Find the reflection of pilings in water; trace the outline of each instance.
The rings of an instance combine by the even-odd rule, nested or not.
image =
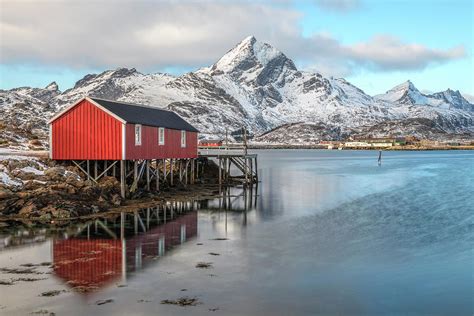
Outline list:
[[[253,208],[252,207],[257,205],[258,193],[257,195],[258,186],[248,185],[250,186],[243,186],[240,192],[238,192],[238,189],[230,187],[224,187],[218,199],[218,209],[230,210],[235,211],[247,211]],[[240,199],[241,203],[238,203]],[[206,207],[209,208],[213,207]]]
[[[121,212],[119,217],[109,218],[109,220],[105,219],[95,219],[83,224],[71,235],[76,237],[83,236],[85,231],[88,239],[99,236],[116,239],[120,238],[122,239],[131,234],[136,235],[147,232],[157,225],[164,224],[188,212],[199,209],[200,205],[200,201],[173,201],[154,207],[150,207],[130,212]],[[91,225],[93,225],[94,230],[91,231]],[[68,234],[63,237],[68,239]]]
[[[202,154],[201,156],[209,158],[213,158],[217,159],[218,171],[218,176],[219,190],[222,191],[223,186],[235,185],[236,181],[245,186],[252,185],[258,182],[258,173],[257,154],[233,154],[229,152],[222,154]],[[232,175],[231,171],[238,171],[240,175]]]

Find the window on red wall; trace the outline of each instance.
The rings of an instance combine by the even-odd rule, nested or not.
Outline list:
[[[158,139],[159,145],[164,145],[165,143],[165,129],[161,127],[159,128],[158,129]]]
[[[142,126],[138,124],[136,124],[135,127],[135,145],[141,145],[142,143]]]
[[[186,147],[186,131],[182,130],[181,133],[181,147],[184,148]]]

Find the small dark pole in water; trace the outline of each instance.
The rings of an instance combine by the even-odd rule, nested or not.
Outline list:
[[[381,166],[382,160],[382,150],[379,150],[378,165]]]

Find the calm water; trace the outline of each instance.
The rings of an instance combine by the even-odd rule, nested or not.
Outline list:
[[[28,277],[42,279],[32,282],[17,280],[11,285],[0,285],[0,313],[7,315],[24,315],[41,310],[63,315],[202,315],[345,315],[472,315],[474,311],[474,152],[384,152],[382,167],[377,166],[377,151],[293,151],[259,151],[260,184],[256,190],[245,192],[238,188],[231,190],[230,196],[209,202],[169,206],[166,210],[153,208],[136,213],[77,225],[58,231],[38,230],[4,231],[1,235],[0,268],[23,268],[20,264],[50,262],[55,266],[32,267],[35,274],[14,274],[0,271],[0,281]],[[188,307],[160,304],[161,300],[183,297],[196,297],[202,304]],[[65,290],[56,296],[44,298],[41,293],[50,290]],[[194,266],[199,262],[213,262],[210,269],[199,269]],[[96,305],[97,300],[113,299],[105,305]]]

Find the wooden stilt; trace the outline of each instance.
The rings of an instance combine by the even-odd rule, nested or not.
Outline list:
[[[120,162],[120,174],[121,190],[121,194],[122,198],[126,199],[126,187],[125,189],[126,184],[125,173],[126,173],[125,166],[125,162],[126,161],[122,160]]]
[[[185,180],[185,185],[188,185],[188,174],[189,160],[186,160],[185,163],[185,174],[184,172]]]
[[[221,160],[223,160],[219,157],[218,159],[219,163],[219,171],[218,169],[219,173],[218,175],[219,179],[219,189],[221,189],[222,183],[222,164]]]
[[[166,182],[167,180],[167,172],[166,163],[166,159],[164,159],[162,160],[163,164],[163,182]]]
[[[227,163],[227,159],[225,156],[222,160],[222,179],[223,184],[227,183],[226,175]]]
[[[174,178],[173,180],[174,174],[174,159],[170,159],[170,185],[173,186],[174,184]]]
[[[91,161],[87,160],[86,165],[87,175],[87,179],[89,180],[91,179],[90,174],[90,162]]]
[[[245,185],[249,184],[248,183],[248,164],[247,166],[248,160],[246,156],[244,159],[245,167],[244,166],[245,175]]]
[[[138,161],[136,160],[133,162],[134,164],[133,174],[134,178],[134,183],[137,179],[138,175]]]
[[[250,171],[250,183],[253,183],[254,178],[253,175],[253,159],[251,158],[249,159]]]
[[[108,169],[107,171],[108,162],[106,159],[104,162],[104,172],[105,170],[104,176],[107,176],[107,173]]]
[[[158,159],[155,160],[156,166],[156,170],[155,168],[156,174],[156,191],[160,191],[160,166],[158,164]]]
[[[94,178],[97,182],[98,172],[98,162],[96,159],[94,162]]]
[[[145,161],[146,165],[146,178],[147,186],[147,190],[150,191],[150,160],[147,160]]]
[[[228,175],[228,179],[230,180],[231,174],[231,160],[232,159],[228,158],[228,167],[227,171]]]

